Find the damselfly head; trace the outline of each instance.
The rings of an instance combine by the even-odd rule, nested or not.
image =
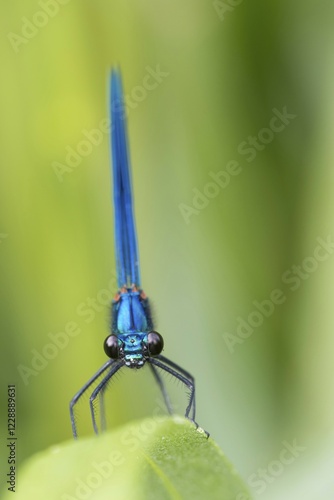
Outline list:
[[[163,337],[157,331],[151,331],[149,332],[129,332],[118,335],[112,334],[107,337],[104,342],[104,351],[109,358],[116,360],[123,360],[125,365],[132,368],[138,368],[143,366],[146,360],[146,359],[159,355],[163,349],[164,345]]]

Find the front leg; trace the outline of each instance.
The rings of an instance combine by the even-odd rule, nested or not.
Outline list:
[[[79,400],[90,386],[102,375],[104,371],[108,369],[115,361],[110,359],[106,362],[82,388],[77,392],[70,402],[70,416],[72,428],[73,436],[76,440],[77,436],[77,431],[75,417],[75,406]]]
[[[169,414],[173,414],[173,410],[168,393],[167,392],[163,381],[157,369],[154,365],[150,363],[149,365],[153,374],[153,375],[157,382],[163,396],[165,404],[167,408]]]
[[[192,410],[192,416],[191,420],[195,421],[196,406],[195,399],[195,380],[192,374],[191,374],[187,371],[174,362],[170,360],[162,355],[155,356],[161,361],[175,370],[184,376],[192,384],[193,388]]]
[[[97,435],[98,434],[98,430],[96,418],[96,411],[94,405],[96,399],[100,392],[105,390],[106,386],[109,381],[112,377],[124,364],[123,362],[116,362],[112,367],[110,371],[103,379],[94,390],[91,396],[90,397],[90,401],[89,401],[94,431]]]
[[[155,357],[150,357],[147,361],[156,366],[164,370],[182,382],[190,391],[190,396],[189,403],[186,409],[185,413],[185,417],[187,418],[195,424],[196,428],[200,427],[195,420],[195,384],[194,379],[188,372],[184,370],[176,364],[166,358],[162,356]],[[204,431],[208,438],[210,433]],[[192,411],[191,417],[189,416],[191,409]]]

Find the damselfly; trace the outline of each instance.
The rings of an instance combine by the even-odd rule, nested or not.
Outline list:
[[[104,350],[109,359],[72,399],[70,403],[70,413],[73,435],[77,438],[77,430],[74,410],[81,397],[91,388],[89,403],[94,431],[98,433],[96,406],[97,398],[103,402],[103,395],[111,378],[124,366],[133,369],[142,368],[147,362],[162,393],[168,412],[173,412],[165,386],[158,369],[164,370],[183,383],[190,392],[188,404],[185,411],[185,416],[197,425],[195,421],[195,384],[193,376],[188,372],[173,362],[161,355],[164,344],[162,336],[154,330],[149,301],[140,285],[140,279],[135,222],[132,203],[132,195],[124,101],[121,77],[119,71],[114,69],[111,75],[110,97],[112,158],[113,172],[113,184],[115,223],[115,238],[117,273],[119,290],[112,302],[112,321],[111,334],[104,340]],[[99,411],[104,412],[104,407],[101,403]],[[105,422],[104,415],[101,415],[101,423]]]

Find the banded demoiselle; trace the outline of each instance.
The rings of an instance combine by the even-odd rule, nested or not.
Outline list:
[[[148,364],[163,396],[168,412],[174,413],[159,369],[163,370],[182,382],[189,391],[189,401],[185,411],[185,417],[189,419],[198,427],[195,421],[195,383],[192,375],[172,361],[161,355],[164,345],[163,337],[154,329],[149,300],[141,287],[136,234],[133,206],[124,99],[121,76],[118,69],[113,69],[110,81],[111,145],[112,157],[116,260],[118,284],[119,289],[112,302],[112,319],[111,334],[104,340],[104,350],[109,359],[77,393],[70,402],[70,413],[73,435],[77,439],[77,429],[74,410],[81,397],[91,388],[89,402],[94,432],[99,433],[95,402],[100,401],[101,421],[101,430],[105,427],[103,395],[112,377],[122,368],[138,369]]]

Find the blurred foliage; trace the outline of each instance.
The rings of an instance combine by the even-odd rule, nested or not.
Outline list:
[[[304,496],[292,489],[311,467],[315,484],[328,485],[325,444],[334,438],[333,312],[334,262],[330,247],[324,259],[312,260],[319,239],[334,239],[333,172],[333,3],[325,0],[268,1],[129,1],[21,0],[1,4],[1,145],[0,247],[1,279],[1,405],[4,409],[7,383],[17,384],[19,460],[71,436],[68,408],[70,398],[106,359],[101,346],[109,328],[109,300],[114,292],[113,214],[111,205],[108,134],[102,133],[101,143],[84,148],[81,142],[107,118],[107,75],[112,64],[121,64],[128,101],[128,116],[143,287],[153,301],[158,331],[165,336],[165,354],[193,373],[197,381],[198,417],[246,479],[279,457],[283,441],[296,439],[307,451],[275,481],[267,481],[264,498],[289,498],[326,499],[327,490],[307,488]],[[155,404],[149,373],[130,373],[118,380],[119,388],[112,399],[112,426],[152,414]],[[17,366],[31,367],[32,358],[52,342],[52,335],[74,329],[66,347],[47,351],[52,358],[24,382]],[[269,300],[274,289],[280,289],[286,300],[265,317],[254,303]],[[259,326],[246,328],[246,337],[237,336],[237,325],[256,310]],[[274,115],[285,110],[295,117],[279,131],[270,128]],[[212,183],[212,172],[225,178],[232,162],[239,164],[224,184]],[[158,71],[156,88],[146,89],[148,74]],[[82,417],[83,434],[92,433],[88,417]],[[0,412],[2,437],[6,435],[6,411]],[[181,211],[184,205],[193,210],[186,221]],[[6,459],[2,443],[1,466]]]
[[[184,419],[161,418],[147,419],[123,426],[97,439],[93,438],[83,439],[78,442],[71,441],[38,454],[28,461],[20,478],[20,488],[16,495],[18,500],[34,500],[46,498],[52,500],[76,498],[90,498],[97,500],[118,499],[147,500],[159,498],[161,500],[179,499],[200,500],[209,495],[211,500],[250,500],[249,493],[231,465],[212,439],[207,440],[203,432],[194,431],[194,426]],[[54,476],[59,478],[50,492],[50,484],[54,483]],[[4,498],[10,499],[12,494],[8,491]]]

